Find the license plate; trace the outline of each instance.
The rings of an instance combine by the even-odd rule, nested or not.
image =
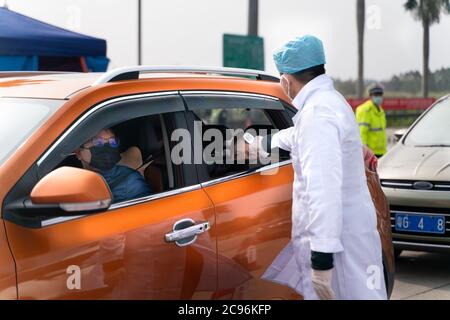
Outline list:
[[[395,216],[395,227],[396,231],[404,231],[426,233],[440,234],[444,234],[446,230],[446,225],[445,216],[435,215],[408,214],[401,213],[397,213]]]

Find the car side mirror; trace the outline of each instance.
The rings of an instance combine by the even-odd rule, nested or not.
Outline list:
[[[71,167],[61,167],[51,172],[39,181],[32,190],[28,204],[24,203],[26,207],[40,213],[60,216],[63,215],[77,215],[81,213],[88,213],[106,210],[110,206],[112,199],[111,192],[105,180],[98,174],[92,171]]]
[[[400,141],[405,134],[406,134],[407,130],[408,129],[401,129],[394,132],[395,141],[397,142]]]

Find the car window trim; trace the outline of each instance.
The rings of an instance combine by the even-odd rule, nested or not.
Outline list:
[[[238,96],[251,97],[269,99],[281,102],[281,101],[278,97],[264,94],[251,93],[247,92],[235,91],[210,90],[209,90],[180,90],[179,92],[182,96],[185,95],[200,95],[204,94],[213,95],[221,95]]]
[[[195,185],[189,186],[177,189],[167,191],[143,197],[125,201],[116,203],[111,205],[107,210],[92,214],[85,214],[73,216],[63,216],[47,219],[41,221],[41,227],[46,227],[61,223],[78,219],[89,216],[93,216],[99,214],[107,213],[114,210],[149,202],[160,199],[174,196],[201,189],[201,184],[197,184]]]
[[[261,94],[242,92],[235,91],[205,90],[187,90],[183,91],[178,91],[185,102],[187,110],[189,111],[205,109],[213,109],[209,105],[211,101],[206,102],[202,99],[199,102],[194,100],[200,98],[222,98],[225,101],[221,101],[221,108],[226,109],[232,109],[236,108],[236,105],[228,106],[230,105],[222,104],[229,99],[245,99],[246,103],[257,99],[261,100],[259,106],[249,105],[244,108],[262,110],[285,111],[285,107],[279,98],[273,96]],[[277,103],[276,106],[269,104],[272,103]],[[208,106],[202,105],[206,103]]]
[[[257,174],[260,174],[264,172],[272,170],[276,168],[283,167],[292,164],[292,160],[290,159],[288,160],[287,160],[276,163],[263,166],[255,170],[252,170],[252,169],[237,173],[214,179],[200,183],[201,187],[204,188],[213,185],[226,182],[237,179]]]

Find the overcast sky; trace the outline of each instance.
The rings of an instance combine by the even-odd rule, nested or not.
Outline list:
[[[143,64],[222,65],[222,33],[246,34],[248,0],[143,0]],[[260,36],[264,37],[266,69],[271,72],[276,72],[271,56],[272,52],[285,41],[298,35],[313,34],[324,40],[328,62],[327,70],[333,77],[346,78],[355,78],[357,73],[356,24],[356,0],[260,0],[259,29]],[[104,38],[108,41],[108,55],[111,60],[110,68],[137,64],[137,0],[8,0],[9,8],[37,19],[86,34]],[[421,70],[422,56],[422,27],[403,7],[404,0],[366,0],[367,16],[365,77],[380,80],[388,78],[394,74],[412,70]],[[430,64],[431,70],[450,66],[450,17],[444,14],[439,25],[434,25],[431,30],[431,51]]]

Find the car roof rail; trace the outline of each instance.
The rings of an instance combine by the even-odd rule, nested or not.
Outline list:
[[[136,66],[132,67],[125,67],[119,68],[106,72],[95,81],[92,85],[93,86],[106,83],[125,80],[134,80],[139,79],[139,75],[142,73],[171,73],[214,74],[234,76],[254,77],[259,80],[279,82],[279,78],[264,71],[248,69],[220,67],[184,66]]]

